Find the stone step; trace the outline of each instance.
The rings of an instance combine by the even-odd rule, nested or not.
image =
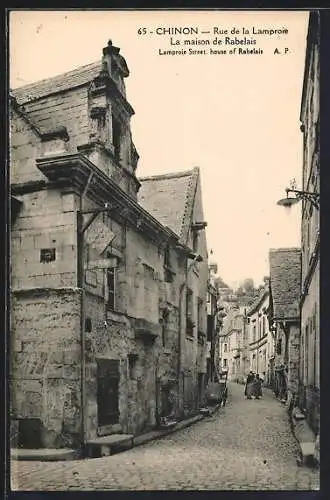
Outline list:
[[[66,448],[58,449],[31,449],[11,448],[11,459],[15,460],[34,461],[57,461],[72,460],[80,458],[80,453],[76,450]]]
[[[300,410],[299,408],[295,407],[292,412],[292,415],[295,420],[305,420],[305,416],[304,415]]]
[[[132,448],[133,444],[133,440],[134,436],[130,434],[112,434],[107,436],[98,437],[87,441],[86,446],[86,451],[87,457],[91,458],[95,458],[112,455],[121,451]]]

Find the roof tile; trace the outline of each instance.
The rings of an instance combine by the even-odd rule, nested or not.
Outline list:
[[[188,171],[140,178],[141,186],[138,195],[138,200],[141,205],[145,209],[165,226],[167,226],[180,237],[183,237],[183,232],[188,201],[191,196],[191,192],[194,188],[194,178],[196,173],[195,169]]]
[[[99,74],[102,65],[101,61],[82,66],[71,71],[46,79],[11,90],[11,92],[16,99],[18,104],[22,104],[58,92],[70,89],[77,86],[85,84],[94,79]]]

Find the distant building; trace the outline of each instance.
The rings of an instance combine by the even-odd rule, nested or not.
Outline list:
[[[272,350],[272,339],[269,335],[268,311],[269,307],[269,293],[268,284],[260,290],[257,297],[247,310],[247,315],[249,326],[249,340],[250,368],[253,372],[258,373],[265,383],[267,383],[270,377],[270,368],[269,363]]]
[[[218,378],[219,370],[220,342],[219,340],[220,320],[218,316],[218,293],[215,284],[217,269],[217,265],[211,262],[209,266],[209,278],[207,300],[207,370],[206,383],[215,381]]]
[[[269,254],[270,272],[270,295],[269,318],[270,323],[275,334],[275,358],[274,362],[275,376],[274,386],[275,394],[282,400],[286,400],[289,405],[293,404],[298,392],[299,370],[300,342],[300,307],[299,309],[301,274],[301,253],[299,248],[282,248],[280,249],[272,249]]]
[[[301,339],[300,348],[301,352],[299,390],[299,402],[301,409],[305,411],[307,419],[315,433],[319,432],[320,371],[320,303],[320,256],[319,209],[308,200],[303,200],[302,209],[301,232],[302,265],[301,302]],[[320,193],[319,127],[320,75],[320,21],[318,12],[310,12],[307,41],[306,56],[300,119],[303,133],[303,163],[302,186],[304,191]]]
[[[224,320],[223,328],[221,334],[221,357],[222,369],[228,369],[228,376],[229,380],[242,381],[246,375],[248,368],[246,346],[246,334],[247,326],[244,306],[228,309],[226,318]]]

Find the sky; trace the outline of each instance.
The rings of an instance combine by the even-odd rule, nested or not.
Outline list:
[[[131,121],[133,140],[140,156],[137,175],[142,176],[186,170],[200,166],[204,212],[210,258],[218,264],[218,274],[233,287],[249,276],[259,285],[269,272],[268,252],[270,248],[300,246],[300,204],[295,205],[290,211],[276,205],[277,200],[285,196],[285,188],[294,177],[301,186],[302,162],[302,137],[299,120],[307,34],[308,12],[300,11],[106,11],[93,10],[50,11],[20,11],[10,12],[9,37],[10,87],[14,88],[62,73],[100,59],[109,39],[120,48],[130,70],[130,76],[125,80],[128,99],[136,112]],[[207,54],[181,55],[163,55],[166,50],[189,50],[184,40],[210,40],[210,45],[189,46],[192,50],[205,49]],[[184,35],[169,35],[166,30],[174,27],[192,27],[199,30],[198,34]],[[225,44],[226,35],[231,40],[256,39],[256,45],[238,45]],[[262,50],[262,54],[237,54],[239,48]],[[282,30],[282,33],[264,34],[261,30]],[[210,50],[226,50],[226,54],[210,54]],[[240,33],[230,33],[235,27]],[[236,54],[229,53],[236,46]],[[221,45],[212,42],[221,40]]]

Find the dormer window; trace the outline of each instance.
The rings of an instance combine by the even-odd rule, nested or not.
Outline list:
[[[198,243],[199,231],[200,231],[204,230],[207,225],[208,224],[204,221],[195,221],[191,226],[192,243],[193,251],[197,253],[198,249]]]

